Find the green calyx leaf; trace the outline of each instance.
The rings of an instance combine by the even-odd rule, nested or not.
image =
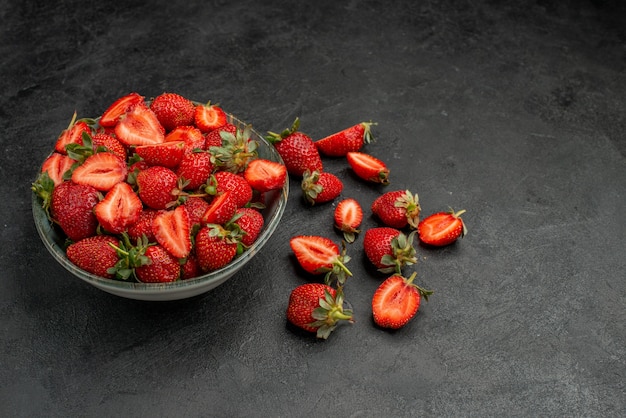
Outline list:
[[[401,208],[405,210],[405,215],[407,219],[408,223],[411,228],[416,229],[418,225],[421,211],[421,207],[419,203],[419,198],[417,194],[414,194],[408,190],[402,195],[393,203],[396,208]]]
[[[412,265],[417,263],[416,252],[415,248],[413,244],[416,233],[416,231],[412,231],[408,236],[403,233],[401,233],[391,241],[391,254],[384,255],[381,259],[381,264],[385,266],[379,269],[380,272],[387,273],[395,273],[400,274],[403,267],[407,265]]]
[[[291,127],[284,130],[279,133],[268,131],[266,138],[270,143],[274,144],[281,141],[282,139],[286,138],[296,132],[299,128],[300,122],[297,116]]]
[[[301,184],[301,188],[305,199],[309,204],[314,205],[318,195],[323,191],[323,186],[318,183],[320,175],[320,171],[315,171],[311,172],[307,170],[303,174],[303,176]]]
[[[344,309],[344,298],[342,289],[338,288],[335,298],[326,290],[323,297],[319,299],[319,307],[313,310],[312,317],[316,320],[308,325],[317,329],[316,334],[317,338],[327,339],[340,322],[353,322],[353,315],[351,309]]]
[[[44,210],[48,219],[51,220],[51,216],[49,211],[51,202],[52,194],[53,190],[55,186],[53,181],[50,177],[47,170],[39,175],[36,181],[31,184],[31,190],[41,199],[42,203],[42,207]]]
[[[377,123],[373,122],[369,121],[371,122],[362,122],[361,124],[364,128],[363,140],[365,144],[368,144],[375,141],[375,140],[371,132],[371,126],[373,125],[377,125]]]

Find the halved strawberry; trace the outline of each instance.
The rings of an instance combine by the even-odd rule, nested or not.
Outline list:
[[[56,151],[62,154],[67,154],[66,146],[70,144],[78,144],[82,146],[83,142],[82,134],[85,133],[91,134],[91,127],[83,120],[76,120],[77,115],[75,111],[68,127],[62,131],[55,144],[55,151]]]
[[[371,142],[372,138],[371,131],[371,126],[376,124],[372,122],[362,122],[355,125],[337,132],[315,142],[317,149],[326,156],[337,157],[345,156],[349,152],[355,152],[360,150],[364,144]]]
[[[189,215],[185,206],[178,206],[173,210],[160,212],[155,218],[152,225],[153,233],[158,243],[166,249],[171,254],[177,258],[184,258],[188,256],[191,250],[190,223]]]
[[[466,211],[464,209],[455,213],[452,209],[448,212],[441,212],[433,214],[422,220],[418,225],[418,231],[420,239],[423,243],[434,246],[443,246],[448,245],[454,242],[460,237],[464,237],[467,233],[467,229],[463,221],[460,216]]]
[[[57,185],[64,181],[64,174],[69,170],[70,170],[75,161],[66,155],[57,152],[53,152],[44,162],[41,169],[41,173],[47,172],[51,180]]]
[[[389,175],[390,171],[384,162],[369,154],[361,152],[348,152],[346,155],[347,160],[352,169],[357,176],[365,180],[376,183],[389,184]]]
[[[245,178],[253,189],[262,192],[266,192],[271,190],[280,189],[283,187],[287,178],[287,170],[284,165],[267,159],[257,158],[249,163],[244,173]]]
[[[419,308],[422,296],[427,301],[429,296],[434,292],[426,290],[414,284],[413,281],[416,276],[416,272],[412,272],[414,273],[407,279],[399,275],[394,275],[388,278],[378,287],[373,296],[372,301],[372,309],[374,322],[381,327],[395,329],[399,329],[408,323],[415,315]]]
[[[130,109],[136,105],[140,104],[144,104],[144,97],[134,92],[119,98],[112,103],[102,115],[99,121],[100,126],[107,128],[111,128],[115,126],[123,115]]]
[[[137,222],[142,211],[142,202],[128,183],[123,182],[119,182],[108,191],[103,200],[95,205],[94,212],[98,221],[107,232],[118,234],[123,232],[130,226]]]
[[[202,221],[205,224],[217,224],[221,225],[224,224],[230,220],[236,212],[237,208],[236,198],[233,192],[227,191],[215,197],[210,203],[210,205],[203,216]]]
[[[345,240],[350,243],[354,242],[356,234],[360,232],[359,227],[362,221],[363,215],[362,208],[356,199],[352,198],[348,198],[339,202],[336,207],[334,213],[334,217],[335,227],[342,232]]]
[[[165,142],[169,142],[184,141],[185,145],[184,149],[185,153],[195,152],[194,151],[207,149],[205,145],[205,138],[201,131],[194,126],[178,126],[167,134],[165,137]]]
[[[194,118],[195,124],[202,132],[207,133],[211,131],[223,127],[227,122],[227,116],[223,109],[217,105],[213,105],[209,103],[195,106],[195,113]]]
[[[326,274],[325,280],[328,285],[332,279],[336,278],[339,284],[343,284],[348,276],[352,276],[352,274],[345,265],[351,258],[345,254],[345,251],[340,251],[339,246],[328,238],[321,236],[301,235],[290,238],[290,246],[298,262],[303,269],[309,273],[314,274]]]
[[[162,166],[172,168],[178,166],[183,156],[185,149],[185,141],[173,141],[156,144],[143,145],[135,147],[135,151],[149,166]]]
[[[90,185],[101,191],[108,191],[116,184],[125,180],[127,173],[127,169],[126,162],[121,158],[113,153],[105,152],[101,152],[92,155],[85,160],[82,164],[74,169],[71,179],[74,183],[85,185]]]
[[[155,144],[164,142],[165,136],[165,130],[152,110],[142,105],[136,105],[121,117],[115,128],[116,137],[126,146],[133,146],[140,145]]]

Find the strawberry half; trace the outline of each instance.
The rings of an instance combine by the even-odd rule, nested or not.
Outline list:
[[[119,121],[122,115],[123,115],[130,109],[136,105],[144,104],[144,97],[134,92],[119,98],[112,103],[102,115],[99,121],[100,126],[107,128],[113,128]]]
[[[158,214],[153,221],[152,226],[152,230],[157,242],[167,250],[171,254],[175,257],[181,259],[189,255],[192,246],[190,234],[190,221],[186,206],[177,206],[174,210],[164,211]]]
[[[135,147],[135,152],[150,166],[161,166],[171,168],[178,166],[182,159],[185,151],[185,141],[172,141],[155,144],[144,145]]]
[[[167,134],[165,137],[165,142],[175,142],[182,141],[185,143],[184,150],[185,153],[190,153],[199,150],[207,149],[205,145],[206,139],[200,130],[194,126],[178,126]]]
[[[83,120],[76,120],[77,115],[75,112],[68,128],[64,129],[58,138],[55,145],[55,150],[62,154],[67,154],[66,147],[70,144],[76,144],[83,145],[83,133],[91,134],[91,127]]]
[[[372,122],[362,122],[328,136],[315,142],[316,147],[324,155],[332,157],[340,157],[345,156],[349,152],[354,152],[358,151],[366,144],[372,142],[371,126],[376,124]]]
[[[76,161],[65,155],[57,152],[53,152],[44,162],[41,169],[41,173],[46,173],[47,171],[49,178],[53,181],[55,186],[58,185],[64,181],[64,176]]]
[[[349,243],[354,242],[356,234],[360,232],[358,228],[362,222],[363,214],[361,206],[356,199],[348,198],[339,202],[336,207],[334,213],[334,226],[342,232],[345,240]]]
[[[300,235],[290,238],[290,246],[298,262],[303,269],[311,274],[326,274],[325,279],[326,284],[330,284],[331,279],[336,278],[339,284],[343,284],[348,276],[352,276],[352,274],[345,265],[351,258],[345,254],[345,251],[341,252],[338,245],[328,238],[320,236],[310,236]]]
[[[441,212],[433,214],[422,220],[418,225],[418,231],[420,240],[427,245],[438,246],[443,246],[448,245],[454,242],[460,237],[464,237],[467,233],[467,229],[463,221],[460,216],[466,211],[464,209],[455,213],[452,209],[448,212]]]
[[[230,191],[227,191],[215,197],[210,203],[202,218],[202,222],[205,224],[217,224],[222,225],[229,221],[235,213],[237,209],[237,202],[234,193]]]
[[[357,176],[367,181],[384,184],[384,185],[389,184],[389,175],[390,171],[385,163],[369,154],[361,152],[347,152],[346,157],[349,165]]]
[[[209,103],[195,106],[194,120],[195,124],[203,133],[207,133],[216,129],[223,127],[227,122],[227,116],[223,109],[217,105],[213,105]]]
[[[127,173],[127,168],[126,163],[121,157],[109,152],[100,152],[90,156],[79,166],[75,168],[70,179],[75,183],[85,185],[89,185],[101,191],[108,191],[115,185],[125,180]]]
[[[251,161],[244,172],[244,176],[246,180],[254,190],[261,192],[266,192],[272,190],[281,189],[284,185],[287,178],[287,170],[285,166],[277,162],[264,159],[258,158]]]
[[[127,146],[131,146],[155,144],[164,142],[165,136],[165,131],[153,111],[143,105],[136,105],[123,115],[120,120],[115,126],[115,133],[118,140]]]
[[[94,212],[98,221],[107,232],[118,234],[123,232],[130,226],[137,222],[142,211],[142,202],[128,183],[121,182],[113,186],[103,199],[94,207]]]
[[[419,308],[422,296],[427,301],[429,296],[434,292],[426,290],[414,284],[413,281],[416,276],[416,272],[412,272],[414,273],[407,279],[399,275],[394,275],[388,278],[378,287],[373,296],[372,301],[372,309],[374,322],[380,327],[394,329],[399,329],[408,323],[416,314]]]

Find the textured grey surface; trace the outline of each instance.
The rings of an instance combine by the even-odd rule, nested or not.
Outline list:
[[[413,1],[203,2],[136,1],[91,4],[75,1],[40,2],[0,1],[0,128],[1,154],[0,353],[0,415],[7,416],[326,416],[624,416],[626,412],[626,280],[624,208],[626,204],[626,8],[617,1]],[[312,279],[296,266],[287,242],[295,234],[321,234],[340,240],[332,225],[332,204],[305,208],[295,179],[282,226],[254,261],[235,278],[202,297],[171,303],[136,302],[108,295],[75,279],[54,262],[38,239],[31,217],[29,186],[55,139],[77,109],[79,116],[97,116],[117,97],[132,91],[151,97],[169,90],[199,101],[213,100],[262,131],[284,129],[299,115],[302,129],[316,139],[363,120],[374,120],[377,142],[366,148],[391,166],[392,189],[408,188],[419,194],[424,214],[452,207],[465,210],[469,236],[451,247],[434,250],[419,247],[418,281],[437,292],[408,326],[396,332],[381,331],[371,323],[370,296],[384,277],[372,270],[362,252],[362,236],[348,250],[353,277],[345,288],[358,320],[322,342],[287,325],[284,312],[290,289]],[[344,197],[356,197],[367,210],[363,228],[377,226],[368,206],[385,189],[358,182],[343,159],[325,159],[325,168],[345,179]]]

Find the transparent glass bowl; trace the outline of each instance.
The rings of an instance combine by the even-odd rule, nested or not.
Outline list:
[[[274,233],[284,213],[288,198],[289,188],[289,182],[287,181],[282,189],[266,193],[265,200],[266,207],[262,212],[265,219],[264,227],[255,243],[225,267],[195,278],[168,283],[146,283],[128,282],[104,278],[94,275],[79,268],[67,259],[64,248],[65,236],[58,228],[53,226],[48,219],[39,199],[34,192],[32,195],[32,208],[35,225],[42,241],[54,259],[62,265],[69,272],[80,279],[106,292],[122,297],[140,300],[161,301],[177,300],[192,297],[206,292],[224,283],[245,266],[252,258],[256,256]],[[282,163],[284,162],[273,146],[256,131],[252,129],[251,138],[258,142],[258,151],[259,157]],[[231,122],[243,129],[245,123],[230,115]]]

